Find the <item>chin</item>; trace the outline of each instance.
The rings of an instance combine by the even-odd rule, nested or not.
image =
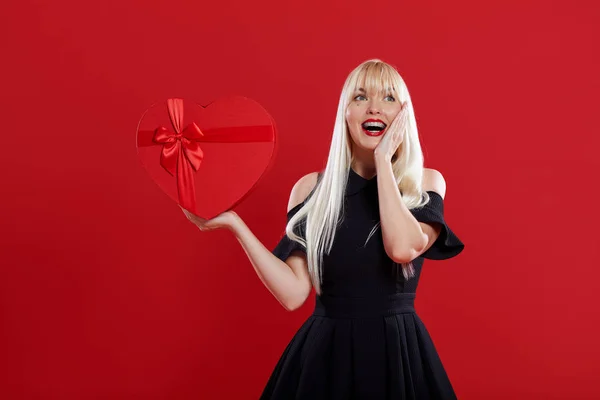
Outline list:
[[[361,132],[360,134],[356,135],[352,134],[351,137],[355,145],[359,147],[364,150],[374,151],[379,143],[383,136],[384,135],[378,136],[369,136]]]
[[[364,150],[373,151],[376,149],[379,143],[378,139],[377,141],[373,140],[369,140],[365,141],[363,140],[357,145]]]
[[[382,137],[383,136],[370,136],[363,134],[361,137],[361,142],[368,146],[376,145],[381,141]]]

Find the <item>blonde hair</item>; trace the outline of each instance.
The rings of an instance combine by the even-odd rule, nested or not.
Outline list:
[[[407,102],[408,112],[408,125],[402,142],[392,159],[392,169],[399,189],[402,194],[402,200],[409,209],[421,206],[429,202],[429,195],[421,187],[424,165],[424,158],[420,144],[414,111],[408,90],[403,79],[394,67],[378,59],[372,59],[362,63],[351,72],[346,80],[341,93],[327,163],[320,179],[303,206],[291,218],[286,227],[286,233],[289,238],[300,243],[306,247],[309,274],[317,294],[321,295],[323,253],[328,254],[332,247],[336,230],[344,211],[344,200],[349,170],[353,159],[351,152],[352,140],[349,133],[345,117],[346,110],[354,92],[360,87],[367,91],[371,90],[378,91],[393,89],[398,102]],[[306,218],[305,239],[293,233],[293,227]],[[415,275],[413,265],[410,263],[402,263],[402,270],[405,280]],[[379,221],[366,239],[365,245],[379,226]]]

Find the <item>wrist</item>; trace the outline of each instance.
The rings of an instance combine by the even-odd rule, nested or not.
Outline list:
[[[240,232],[241,228],[242,227],[244,223],[240,216],[234,211],[230,211],[231,215],[231,221],[227,226],[230,231],[237,236],[238,232]]]
[[[377,168],[386,167],[384,166],[390,165],[391,167],[391,156],[384,155],[380,155],[376,154],[375,157],[375,163]]]

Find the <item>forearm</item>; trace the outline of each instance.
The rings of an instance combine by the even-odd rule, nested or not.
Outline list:
[[[418,222],[403,202],[394,177],[391,162],[380,158],[376,160],[377,170],[377,180],[379,203],[380,218],[384,247],[386,252],[390,258],[397,262],[405,262],[411,259],[412,255],[417,252],[427,243],[427,239]]]
[[[268,249],[263,245],[244,222],[241,218],[237,218],[235,224],[230,228],[244,250],[261,281],[279,302],[288,310],[293,309],[298,300],[301,295],[301,285],[299,280],[289,266],[278,258]]]

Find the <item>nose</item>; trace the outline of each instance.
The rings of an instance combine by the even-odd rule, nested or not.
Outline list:
[[[378,103],[374,101],[370,101],[367,109],[367,113],[371,115],[377,115],[381,113],[381,109]]]

